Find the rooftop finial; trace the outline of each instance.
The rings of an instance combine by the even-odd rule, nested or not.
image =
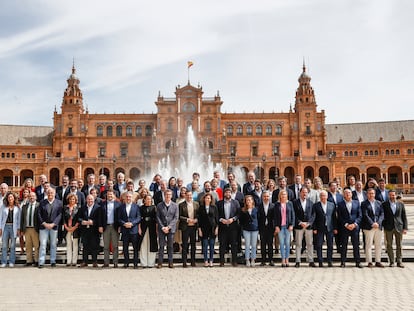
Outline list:
[[[76,69],[75,68],[75,59],[73,56],[73,63],[72,70],[72,74],[75,74]]]
[[[305,59],[303,56],[303,72],[306,72]]]

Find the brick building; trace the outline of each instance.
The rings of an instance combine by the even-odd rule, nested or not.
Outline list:
[[[290,183],[296,173],[308,177],[320,176],[325,184],[334,177],[340,178],[343,185],[347,176],[352,174],[364,182],[370,177],[383,178],[395,187],[406,192],[414,192],[414,120],[400,121],[342,124],[325,124],[325,110],[318,111],[314,91],[310,83],[311,79],[304,65],[298,81],[295,104],[287,113],[221,113],[223,101],[218,93],[212,97],[204,97],[202,87],[189,84],[175,87],[175,97],[167,98],[159,95],[155,103],[156,112],[151,114],[113,114],[91,113],[83,106],[83,96],[74,67],[67,81],[60,110],[55,109],[53,116],[53,126],[32,126],[0,125],[1,134],[0,141],[1,151],[0,180],[15,188],[20,187],[26,177],[36,179],[41,174],[46,174],[53,184],[59,184],[62,175],[84,179],[88,173],[103,173],[112,178],[121,170],[134,179],[154,173],[160,159],[170,156],[172,166],[176,165],[180,154],[184,153],[187,147],[185,140],[189,126],[191,126],[203,152],[210,154],[212,161],[221,164],[226,170],[238,165],[245,170],[254,170],[259,178],[266,180],[281,175],[287,176]]]

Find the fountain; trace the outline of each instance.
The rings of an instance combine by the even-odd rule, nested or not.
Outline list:
[[[178,163],[177,167],[172,167],[170,156],[159,160],[156,172],[153,171],[151,178],[146,180],[152,180],[152,177],[158,172],[163,178],[168,180],[171,176],[183,178],[184,182],[184,186],[191,182],[192,174],[197,171],[200,175],[200,183],[201,187],[204,182],[213,178],[214,171],[219,171],[222,179],[227,179],[227,173],[221,163],[213,163],[210,154],[206,154],[201,151],[200,144],[196,139],[193,129],[190,126],[188,129],[185,143],[186,147],[186,153],[179,155],[179,161],[174,161]],[[244,183],[244,174],[239,166],[232,169],[239,183]]]

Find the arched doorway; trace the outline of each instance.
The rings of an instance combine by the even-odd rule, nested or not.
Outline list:
[[[65,176],[66,174],[69,178],[69,180],[74,179],[75,175],[74,169],[72,168],[66,168],[65,171]]]
[[[381,177],[381,172],[379,168],[377,167],[369,167],[367,170],[367,181],[369,178],[373,178],[377,180],[378,181]]]
[[[0,171],[0,179],[1,183],[5,183],[9,186],[12,186],[13,184],[13,174],[12,170],[8,169],[4,169]]]
[[[313,180],[314,176],[314,171],[313,167],[309,166],[307,166],[306,168],[305,166],[304,173],[304,178],[308,178],[312,180]]]
[[[20,171],[20,186],[22,186],[25,180],[29,178],[33,180],[33,175],[34,177],[33,171],[28,169],[27,169]]]
[[[53,185],[57,186],[60,185],[60,172],[58,168],[52,168],[49,173],[49,182]]]
[[[95,173],[94,169],[89,167],[90,168],[86,168],[84,171],[84,174],[83,179],[85,184],[87,184],[87,176],[90,174],[95,174]]]
[[[286,167],[284,171],[284,175],[287,179],[287,183],[290,184],[292,184],[294,182],[294,178],[295,172],[293,167],[289,166],[287,167]]]
[[[414,184],[414,166],[410,168],[410,183],[413,184]]]
[[[271,179],[272,179],[276,181],[279,176],[280,172],[279,173],[279,169],[275,170],[275,167],[271,167],[269,171],[269,175],[268,178]]]
[[[402,168],[398,166],[393,166],[388,169],[388,177],[389,175],[388,182],[390,184],[401,184],[403,183],[402,176]]]
[[[348,179],[348,177],[352,175],[354,176],[356,180],[359,180],[360,178],[360,172],[358,168],[354,167],[351,167],[346,169],[346,179]]]
[[[328,184],[330,179],[329,172],[329,171],[328,167],[324,166],[321,166],[319,169],[319,176],[322,180],[323,184]]]
[[[250,170],[246,167],[241,167],[241,171],[243,176],[241,177],[245,180],[247,180],[247,174],[249,171]]]

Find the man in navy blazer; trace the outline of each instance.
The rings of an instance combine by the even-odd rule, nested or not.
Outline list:
[[[141,216],[139,207],[133,202],[133,198],[134,194],[132,191],[127,191],[125,198],[125,202],[119,208],[119,224],[121,229],[123,245],[124,264],[124,268],[128,268],[130,259],[129,256],[129,243],[132,243],[133,249],[134,258],[133,259],[134,269],[138,268],[138,252],[139,248],[138,241],[138,236],[141,232],[140,228]]]
[[[296,261],[295,266],[298,267],[300,266],[301,258],[301,251],[303,240],[305,237],[306,244],[307,256],[307,260],[310,267],[315,267],[313,256],[313,223],[315,219],[315,216],[312,203],[307,197],[308,193],[308,189],[305,187],[301,187],[299,194],[299,198],[293,201],[293,206],[295,214],[295,223],[294,228],[295,232],[296,252]]]
[[[46,248],[48,240],[50,239],[50,262],[52,267],[56,267],[56,256],[57,242],[58,226],[60,222],[62,214],[62,201],[55,198],[56,194],[55,189],[50,187],[46,191],[47,198],[41,201],[39,205],[38,214],[38,219],[40,228],[39,233],[40,246],[39,257],[39,268],[43,267],[45,263],[46,252]]]
[[[223,200],[218,201],[217,204],[219,219],[219,240],[220,244],[219,248],[220,258],[220,266],[224,266],[224,256],[229,244],[230,244],[232,257],[232,265],[237,267],[237,235],[239,230],[239,226],[238,221],[240,213],[240,205],[238,201],[231,199],[231,188],[225,188],[223,196]]]
[[[81,208],[79,217],[79,221],[81,225],[81,237],[83,245],[83,261],[80,267],[84,267],[88,266],[88,258],[90,254],[92,258],[93,267],[98,267],[97,262],[97,257],[99,249],[99,232],[98,230],[100,226],[100,209],[99,204],[95,203],[95,199],[93,195],[89,194],[86,198],[86,204]]]
[[[352,199],[354,200],[358,200],[360,203],[360,205],[363,201],[367,200],[367,194],[365,190],[363,190],[363,185],[361,181],[357,181],[355,185],[355,190],[352,191]]]
[[[375,249],[375,266],[383,268],[384,266],[381,262],[381,251],[382,247],[381,243],[382,235],[382,225],[384,218],[384,212],[380,201],[376,200],[375,197],[376,192],[374,188],[370,188],[367,192],[368,199],[362,202],[361,205],[362,214],[363,216],[361,224],[365,238],[365,246],[366,262],[368,262],[368,267],[373,267],[372,258],[372,246],[374,243]]]
[[[106,192],[106,200],[101,202],[101,219],[100,223],[99,232],[103,235],[104,249],[104,263],[103,267],[109,267],[110,255],[110,245],[112,242],[113,252],[113,260],[114,268],[118,268],[118,248],[119,234],[118,230],[119,226],[119,209],[121,204],[116,198],[115,193],[113,189],[108,189]]]
[[[279,192],[282,190],[286,190],[288,194],[288,200],[292,202],[294,199],[295,198],[294,193],[292,190],[287,187],[287,178],[284,176],[280,176],[278,179],[278,189],[274,190],[272,196],[272,202],[274,203],[278,202],[279,198]]]
[[[315,213],[315,217],[313,227],[314,230],[313,233],[316,234],[316,245],[319,267],[323,267],[322,246],[325,237],[326,237],[327,249],[327,256],[328,266],[331,267],[333,266],[332,262],[333,250],[333,238],[337,231],[337,225],[336,210],[335,205],[331,202],[327,200],[328,196],[327,192],[323,190],[319,193],[320,201],[314,204],[313,207]]]
[[[362,219],[362,213],[359,201],[355,200],[352,200],[352,191],[348,188],[344,190],[344,201],[339,202],[337,207],[338,219],[338,226],[341,233],[341,246],[342,244],[341,253],[341,267],[345,267],[345,265],[347,254],[347,245],[350,236],[353,247],[353,253],[355,261],[356,267],[363,268],[360,262],[359,241],[359,236],[360,226]]]
[[[158,225],[159,250],[158,255],[158,263],[157,268],[161,268],[163,263],[164,251],[165,246],[167,243],[168,263],[168,268],[174,268],[173,263],[173,248],[174,236],[176,229],[177,222],[179,218],[179,209],[177,204],[172,201],[172,190],[166,189],[164,193],[164,201],[160,202],[157,206],[157,210],[156,217]]]
[[[383,202],[387,201],[389,198],[389,191],[385,188],[386,184],[385,183],[385,179],[381,178],[378,181],[378,188],[376,188],[376,197],[375,197],[378,201]]]
[[[258,207],[258,221],[260,238],[261,252],[262,258],[261,265],[265,265],[267,260],[269,261],[269,265],[274,266],[273,257],[273,251],[274,229],[275,229],[274,222],[274,205],[271,201],[270,193],[268,190],[264,190],[262,196],[262,201]]]
[[[396,245],[396,256],[397,266],[401,268],[405,268],[402,262],[402,247],[401,247],[403,235],[407,233],[408,227],[407,217],[404,204],[396,200],[396,194],[395,190],[391,190],[388,192],[389,200],[382,203],[384,211],[384,218],[383,225],[385,233],[387,244],[387,252],[389,259],[389,263],[390,267],[393,267],[394,263],[393,238],[395,235]]]

